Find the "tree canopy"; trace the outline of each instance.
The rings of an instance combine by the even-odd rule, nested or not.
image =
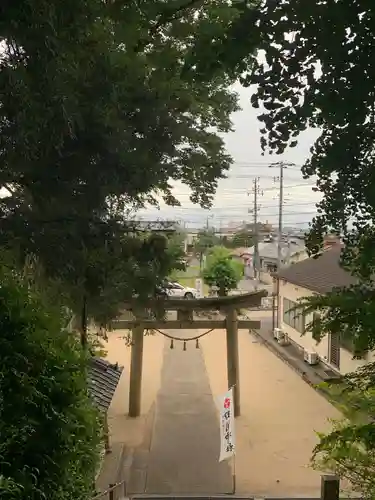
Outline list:
[[[236,288],[244,273],[244,265],[239,261],[233,259],[229,250],[224,247],[216,246],[211,249],[208,255],[203,273],[203,278],[206,284],[212,287],[217,287],[220,296],[224,296],[227,295],[228,291]]]
[[[237,109],[237,95],[227,88],[234,81],[235,72],[222,66],[212,67],[209,72],[200,70],[204,46],[206,53],[211,41],[223,39],[240,17],[242,5],[234,6],[226,0],[211,2],[149,0],[135,3],[78,0],[64,5],[57,1],[34,0],[0,5],[0,38],[3,50],[0,66],[1,124],[0,151],[0,187],[6,195],[0,199],[0,244],[12,250],[23,265],[26,256],[35,256],[46,278],[67,286],[67,295],[74,304],[82,303],[82,298],[93,294],[95,305],[104,291],[103,277],[125,276],[135,263],[140,264],[137,256],[141,248],[148,257],[155,256],[155,242],[141,237],[141,243],[134,240],[134,224],[129,221],[130,215],[147,201],[154,204],[158,195],[170,204],[178,203],[171,193],[172,182],[181,181],[191,188],[193,201],[206,207],[210,204],[219,179],[223,177],[231,162],[219,133],[229,131],[231,127],[230,114]],[[147,286],[163,268],[156,266],[146,279],[150,267],[143,258],[143,267],[137,270],[144,277],[128,286]],[[160,244],[159,251],[165,253],[166,245]],[[123,266],[119,273],[120,255]]]
[[[216,2],[212,7],[199,6],[200,2],[142,2],[142,6],[121,2],[110,4],[97,0],[72,2],[70,9],[57,2],[20,2],[13,8],[2,7],[0,35],[4,48],[1,64],[0,81],[2,100],[2,116],[1,159],[4,166],[0,185],[12,187],[27,216],[27,209],[39,210],[40,221],[76,214],[78,208],[90,214],[104,205],[110,195],[138,200],[156,190],[171,202],[170,180],[181,180],[191,187],[193,200],[207,206],[214,193],[217,181],[229,166],[230,158],[224,151],[223,141],[214,131],[230,131],[230,113],[237,109],[236,96],[227,89],[232,80],[224,70],[199,82],[194,78],[193,51],[203,33],[211,37],[226,29],[236,11],[225,1]],[[3,202],[3,210],[14,208],[15,196]],[[183,67],[188,58],[191,62],[190,67]]]
[[[254,239],[254,235],[253,231],[247,230],[242,230],[236,233],[235,233],[230,243],[231,243],[232,248],[236,248],[245,247],[247,248],[252,246],[253,244]]]
[[[374,131],[375,109],[374,77],[375,73],[374,24],[374,6],[370,1],[345,2],[286,0],[279,2],[264,0],[257,11],[258,20],[256,24],[262,52],[246,76],[241,79],[245,85],[257,84],[251,101],[255,108],[262,108],[259,119],[262,123],[262,147],[265,152],[281,154],[289,147],[296,147],[300,133],[310,127],[318,129],[320,133],[302,170],[306,179],[314,175],[317,179],[317,189],[324,195],[318,206],[318,214],[313,220],[307,241],[311,256],[320,253],[324,234],[332,231],[341,235],[343,240],[342,266],[357,278],[357,283],[345,289],[335,290],[324,296],[315,296],[309,302],[310,309],[319,310],[322,316],[319,325],[321,337],[328,333],[352,338],[356,352],[360,354],[375,347],[374,323],[375,319],[374,295],[375,247],[375,190],[374,163],[375,141]],[[331,435],[322,440],[320,451],[326,452],[326,465],[356,481],[356,487],[363,492],[370,482],[373,496],[373,424],[352,426],[346,422]],[[355,389],[364,402],[374,388],[373,375],[366,390],[360,385]],[[375,372],[375,364],[370,364],[366,370]],[[359,475],[353,475],[353,463]],[[360,484],[367,473],[369,480]]]
[[[324,196],[318,207],[318,215],[314,218],[308,238],[308,246],[311,254],[316,255],[320,251],[324,234],[331,230],[343,236],[342,266],[358,277],[358,284],[344,290],[335,290],[326,296],[313,298],[314,306],[325,311],[321,323],[322,333],[339,333],[347,329],[360,351],[375,347],[375,338],[370,318],[373,314],[373,279],[375,267],[374,236],[375,206],[373,168],[375,139],[373,135],[374,108],[373,76],[375,68],[369,58],[374,30],[372,21],[373,7],[368,4],[319,1],[314,3],[287,0],[276,5],[271,1],[265,1],[259,12],[258,28],[263,40],[260,48],[264,50],[264,57],[258,58],[255,69],[243,80],[245,84],[256,83],[257,87],[252,99],[253,107],[263,106],[264,110],[259,118],[264,125],[262,132],[263,150],[280,154],[297,144],[299,133],[309,127],[318,128],[321,132],[303,169],[304,177],[317,176],[317,188]]]

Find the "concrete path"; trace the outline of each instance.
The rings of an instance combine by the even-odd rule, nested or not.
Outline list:
[[[199,494],[205,493],[209,494],[230,493],[232,485],[230,466],[225,462],[219,463],[219,421],[207,374],[201,349],[196,349],[195,342],[188,343],[186,352],[181,342],[174,342],[174,349],[170,349],[170,342],[166,341],[161,379],[161,384],[156,403],[156,412],[147,469],[146,492],[152,494],[184,493]],[[176,336],[190,336],[194,332],[169,332]]]

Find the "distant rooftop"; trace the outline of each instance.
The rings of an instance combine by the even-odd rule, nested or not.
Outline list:
[[[317,258],[309,258],[297,263],[293,264],[287,268],[280,270],[277,276],[281,279],[296,285],[318,293],[323,294],[330,292],[332,289],[346,287],[356,283],[356,279],[348,272],[340,266],[340,258],[342,247],[338,245],[328,249]]]
[[[278,255],[278,242],[276,239],[270,242],[260,242],[258,246],[260,259],[261,258],[277,259]],[[302,251],[305,249],[305,245],[303,241],[299,239],[290,239],[289,242],[282,241],[281,244],[283,255],[284,256],[288,255],[292,256],[297,253]],[[254,254],[254,245],[248,249],[248,253]]]
[[[124,367],[119,367],[118,364],[112,364],[101,358],[94,357],[91,361],[91,364],[88,375],[89,391],[95,404],[100,411],[106,412],[110,405],[121,376]]]

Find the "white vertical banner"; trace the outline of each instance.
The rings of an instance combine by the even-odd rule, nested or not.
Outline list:
[[[197,278],[195,281],[195,287],[197,291],[197,298],[203,298],[203,282],[201,278]]]
[[[227,459],[235,455],[235,434],[234,411],[233,392],[233,388],[232,388],[217,398],[220,417],[220,451],[219,462]]]

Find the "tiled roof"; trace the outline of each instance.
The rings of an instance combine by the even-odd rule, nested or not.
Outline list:
[[[322,255],[317,258],[310,258],[294,264],[287,268],[281,270],[277,275],[280,279],[285,280],[291,283],[321,294],[326,293],[337,287],[345,287],[356,283],[356,279],[349,273],[340,267],[339,262],[342,246],[337,246],[325,251]]]
[[[106,412],[110,405],[122,373],[124,367],[119,367],[118,364],[112,364],[101,358],[97,358],[93,357],[91,361],[91,365],[88,376],[89,390],[95,404],[100,411]]]

